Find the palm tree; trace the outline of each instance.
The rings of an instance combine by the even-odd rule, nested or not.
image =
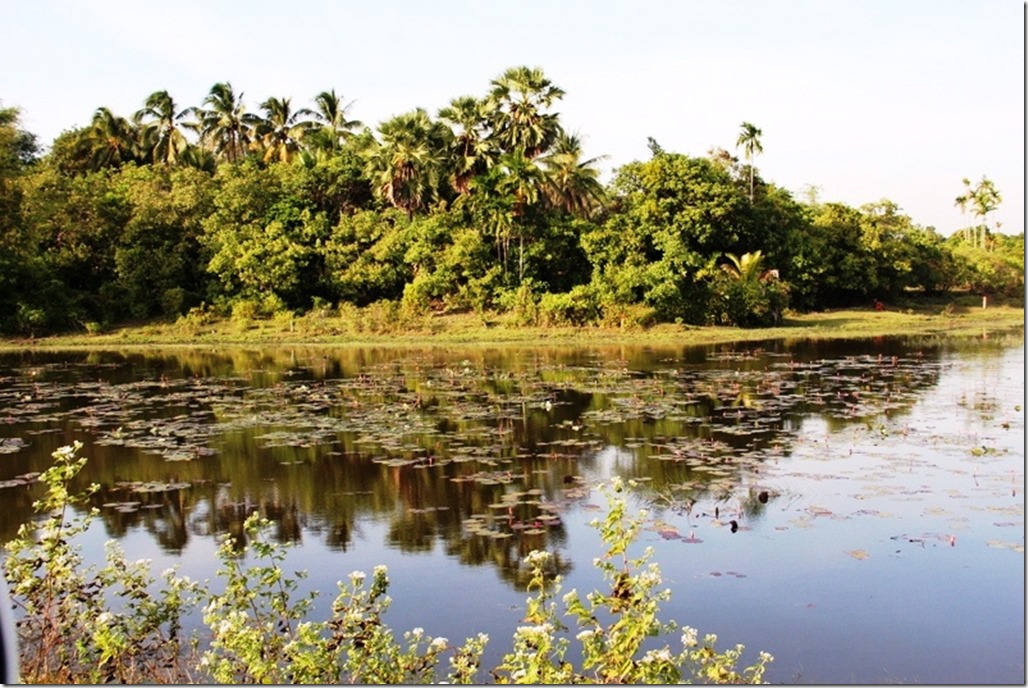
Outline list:
[[[322,126],[314,129],[325,148],[332,151],[338,150],[341,142],[349,140],[354,134],[354,130],[363,126],[360,121],[347,119],[347,114],[354,102],[343,104],[343,100],[333,89],[318,94],[314,99],[316,107],[313,111],[309,111],[316,122]]]
[[[306,118],[313,115],[312,111],[305,109],[292,111],[290,98],[270,97],[259,105],[264,111],[264,117],[257,121],[254,128],[255,139],[251,146],[257,146],[262,149],[264,162],[290,162],[299,151],[306,135],[316,124],[311,120]]]
[[[442,123],[432,121],[424,109],[419,109],[394,117],[378,126],[382,142],[365,152],[367,163],[366,170],[376,194],[395,207],[403,209],[412,217],[415,211],[423,209],[440,197],[445,174],[447,156],[453,133]]]
[[[731,253],[725,254],[731,263],[722,264],[722,269],[738,281],[750,283],[772,279],[778,276],[777,270],[764,271],[763,266],[764,255],[758,250],[753,252],[746,253],[739,257]]]
[[[90,167],[95,170],[110,167],[119,167],[123,164],[138,159],[138,143],[139,135],[136,127],[126,118],[115,115],[107,107],[101,107],[96,110],[90,125],[85,132],[85,139],[88,143]]]
[[[962,215],[966,220],[966,214],[969,203],[970,205],[973,192],[969,178],[963,178],[962,182],[965,188],[965,193],[958,195],[955,199],[955,205],[960,208]],[[972,242],[971,230],[970,226],[966,226],[963,231],[965,239],[970,243]]]
[[[547,79],[541,69],[522,66],[508,69],[503,75],[492,81],[492,89],[489,97],[495,105],[493,128],[496,136],[505,152],[519,150],[531,159],[548,150],[556,140],[561,130],[557,114],[545,112],[554,102],[562,98],[565,92]]]
[[[134,122],[139,128],[141,146],[147,159],[153,163],[174,164],[184,155],[190,144],[182,130],[191,127],[185,120],[191,115],[192,109],[177,110],[176,104],[167,91],[163,90],[155,92],[148,97],[143,108],[134,114]]]
[[[244,158],[251,141],[250,132],[258,119],[255,115],[246,112],[242,99],[243,94],[235,95],[232,85],[228,82],[220,82],[213,86],[204,101],[205,108],[196,108],[194,112],[198,121],[198,127],[202,143],[217,156],[230,163],[236,163]]]
[[[974,214],[981,219],[981,235],[980,240],[981,248],[986,248],[986,240],[988,232],[987,218],[988,214],[997,210],[1002,198],[992,181],[984,176],[974,189],[970,198]]]
[[[735,146],[742,146],[746,160],[749,164],[750,182],[750,200],[753,201],[754,195],[754,170],[752,162],[754,154],[763,152],[760,136],[762,136],[762,131],[752,124],[744,121],[741,125],[741,131]]]
[[[601,156],[582,161],[581,139],[577,136],[561,133],[558,138],[551,152],[542,159],[546,172],[546,180],[545,193],[551,205],[581,217],[587,217],[597,208],[603,205],[605,197],[604,187],[599,180],[599,170],[594,166],[608,156]]]
[[[464,96],[453,99],[448,106],[438,111],[438,117],[449,125],[453,133],[453,144],[450,163],[453,187],[458,194],[463,195],[468,193],[471,179],[486,172],[497,160],[499,152],[491,136],[489,122],[496,105],[488,99],[479,99],[472,96]]]

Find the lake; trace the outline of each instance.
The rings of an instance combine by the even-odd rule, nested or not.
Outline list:
[[[32,476],[47,467],[52,451],[79,439],[89,460],[79,486],[98,482],[101,516],[83,541],[89,553],[110,537],[121,541],[129,559],[150,558],[157,573],[173,563],[194,579],[213,578],[218,537],[240,531],[245,516],[258,509],[275,523],[275,538],[293,543],[288,566],[308,570],[324,611],[348,573],[388,565],[393,603],[386,620],[397,633],[416,627],[457,642],[480,631],[490,634],[484,668],[498,664],[524,611],[526,575],[519,563],[533,548],[553,551],[568,589],[591,590],[602,582],[591,561],[600,553],[599,533],[587,524],[604,513],[598,485],[614,476],[635,481],[631,504],[649,515],[640,545],[652,546],[672,596],[660,616],[719,635],[719,648],[745,643],[749,661],[762,649],[776,656],[764,678],[789,683],[1025,683],[1024,516],[1024,344],[1022,330],[967,339],[889,338],[855,341],[775,341],[720,346],[345,348],[188,348],[160,351],[38,351],[0,355],[0,539],[11,540],[41,492]]]

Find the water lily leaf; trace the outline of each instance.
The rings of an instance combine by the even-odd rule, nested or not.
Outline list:
[[[858,560],[864,560],[869,558],[869,553],[862,549],[857,549],[845,552],[850,556]]]

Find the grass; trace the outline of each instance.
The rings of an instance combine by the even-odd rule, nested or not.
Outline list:
[[[283,314],[264,320],[241,320],[225,319],[138,323],[103,331],[81,332],[49,337],[0,340],[0,350],[102,348],[232,345],[263,346],[318,345],[341,346],[400,346],[497,344],[564,345],[644,344],[663,345],[711,344],[779,339],[835,339],[901,335],[977,337],[1024,327],[1024,303],[1000,303],[984,308],[974,296],[947,299],[921,299],[881,310],[859,308],[799,314],[789,312],[780,327],[766,328],[704,327],[666,323],[647,327],[530,327],[513,325],[513,318],[506,314],[433,314],[386,317],[366,309],[341,316],[331,313],[310,313],[300,317]]]

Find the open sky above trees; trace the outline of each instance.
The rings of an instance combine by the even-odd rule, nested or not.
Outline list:
[[[253,111],[268,96],[291,97],[298,107],[310,107],[314,95],[331,88],[354,102],[349,115],[371,126],[419,106],[434,112],[458,94],[478,94],[486,83],[512,64],[538,65],[567,93],[558,108],[566,128],[581,135],[587,157],[605,155],[604,172],[649,156],[647,136],[669,150],[702,156],[713,146],[735,151],[740,121],[752,122],[762,130],[763,152],[756,161],[762,177],[803,196],[808,185],[817,185],[821,200],[860,205],[888,197],[919,223],[948,235],[967,223],[953,200],[963,191],[962,178],[990,177],[1004,197],[996,216],[1005,234],[1024,231],[1024,3],[1011,0],[889,0],[690,2],[601,2],[589,1],[494,3],[450,0],[386,4],[309,1],[286,6],[265,1],[210,3],[182,0],[172,8],[118,0],[35,0],[7,4],[0,34],[0,103],[22,109],[22,124],[46,146],[63,130],[87,125],[100,105],[127,117],[155,90],[166,89],[180,103],[199,104],[216,81],[231,81]]]

